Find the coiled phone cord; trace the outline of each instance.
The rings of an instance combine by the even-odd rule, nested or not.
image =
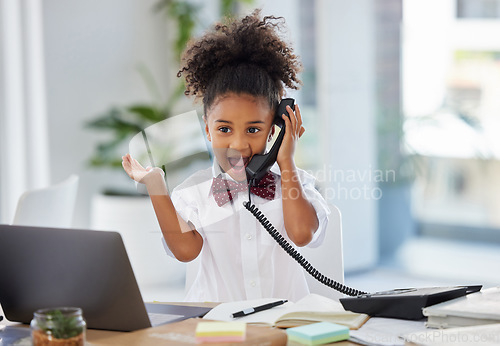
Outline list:
[[[355,289],[351,288],[340,283],[323,275],[315,268],[292,246],[288,242],[275,228],[267,219],[266,217],[255,205],[251,204],[250,199],[249,201],[243,203],[244,207],[254,215],[264,228],[283,249],[294,259],[312,276],[317,280],[325,285],[334,289],[344,294],[351,296],[355,296],[368,293]]]

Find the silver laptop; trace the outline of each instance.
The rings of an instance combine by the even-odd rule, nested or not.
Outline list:
[[[6,318],[11,321],[29,323],[36,309],[66,306],[81,307],[88,328],[122,331],[131,331],[165,323],[178,321],[192,317],[202,316],[211,309],[207,308],[161,304],[148,304],[144,303],[120,234],[116,232],[4,225],[0,225],[0,302]],[[157,321],[152,323],[151,316]]]

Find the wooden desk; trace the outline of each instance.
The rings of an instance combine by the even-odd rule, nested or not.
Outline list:
[[[195,335],[195,330],[197,323],[202,320],[198,318],[194,318],[183,321],[140,330],[132,332],[121,332],[90,329],[86,332],[87,340],[87,345],[92,346],[117,345],[137,346],[175,345],[191,345],[196,344]],[[287,345],[285,330],[260,326],[248,325],[246,341],[237,345]],[[0,322],[0,328],[9,328],[10,331],[17,330],[25,336],[29,336],[29,325],[4,321]],[[218,303],[178,303],[184,305],[211,307],[216,306]],[[357,344],[350,342],[339,342],[334,344],[340,346]],[[229,343],[219,344],[225,346],[230,345]],[[298,345],[293,343],[288,343],[288,345]],[[0,330],[0,341],[2,332]],[[218,344],[209,344],[212,345],[220,345]]]
[[[146,346],[150,345],[155,346],[159,344],[164,345],[191,345],[196,344],[194,337],[194,330],[196,323],[201,319],[190,319],[184,321],[128,333],[90,329],[86,332],[87,340],[86,345],[91,346],[118,345],[128,345]],[[240,343],[237,345],[256,345],[255,341],[252,337],[258,337],[260,340],[259,344],[264,345],[280,345],[299,346],[299,344],[289,342],[285,342],[286,336],[279,338],[274,335],[275,341],[273,344],[267,337],[269,332],[273,329],[266,327],[248,326],[248,333],[246,343]],[[181,342],[180,337],[175,338],[178,333],[179,328],[184,328],[188,325],[191,325],[192,335],[185,335]],[[8,328],[13,328],[20,329],[26,332],[25,336],[29,336],[29,326],[21,324],[11,324]],[[356,345],[358,344],[347,341],[331,344],[340,346],[351,345]],[[273,332],[281,333],[285,334],[285,330],[273,330]],[[164,335],[170,333],[170,335],[166,335],[170,340],[166,339]],[[226,346],[231,344],[225,343],[220,346]],[[167,325],[169,330],[165,330]],[[209,344],[214,346],[219,344]],[[0,338],[2,333],[0,330]]]
[[[130,333],[119,333],[116,335],[96,339],[92,335],[93,341],[89,341],[89,345],[95,346],[110,345],[135,345],[140,346],[173,345],[192,345],[196,344],[195,335],[195,330],[197,323],[202,320],[198,318],[146,329]],[[263,326],[247,325],[247,331],[246,340],[241,343],[235,343],[238,345],[262,345],[277,346],[286,345],[293,346],[301,344],[290,342],[287,343],[287,339],[285,330],[272,328]],[[358,345],[354,343],[345,341],[331,344],[340,346],[349,345]],[[231,345],[234,343],[212,343],[208,345],[217,345],[224,346]]]

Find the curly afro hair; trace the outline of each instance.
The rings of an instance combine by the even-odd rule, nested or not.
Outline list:
[[[282,29],[284,18],[271,16],[260,18],[260,10],[256,10],[251,14],[239,20],[235,20],[226,24],[218,23],[202,37],[189,43],[182,57],[182,65],[177,74],[178,78],[184,75],[186,82],[185,94],[203,98],[203,102],[205,115],[217,97],[230,92],[237,93],[245,93],[267,99],[270,108],[274,110],[283,96],[285,87],[292,89],[298,89],[301,83],[297,75],[302,67],[298,57],[294,54],[293,49],[279,37],[277,31]]]

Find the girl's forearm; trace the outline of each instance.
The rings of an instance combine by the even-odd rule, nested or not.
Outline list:
[[[165,183],[162,176],[158,175],[150,177],[145,183],[153,205],[163,236],[169,248],[177,259],[183,262],[187,262],[196,258],[200,252],[203,244],[202,236],[192,227],[177,213],[168,193]]]
[[[283,209],[285,228],[290,239],[298,246],[305,246],[311,241],[314,233],[317,229],[319,224],[315,209],[306,197],[298,176],[295,166],[293,164],[286,169],[281,169],[281,178]]]

